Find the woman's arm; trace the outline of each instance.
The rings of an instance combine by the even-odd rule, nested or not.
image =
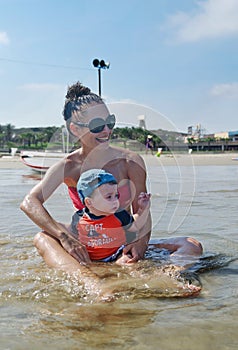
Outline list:
[[[31,220],[44,231],[60,241],[65,250],[71,255],[79,262],[90,262],[90,260],[86,248],[78,241],[70,235],[67,231],[64,226],[60,225],[57,221],[55,221],[46,209],[43,204],[64,181],[64,179],[67,174],[67,160],[64,159],[59,162],[48,170],[46,174],[40,183],[36,185],[24,199],[20,206],[20,207]]]
[[[133,215],[134,220],[132,224],[129,229],[126,229],[130,232],[140,231],[144,226],[150,212],[150,199],[151,195],[147,193],[141,192],[138,198],[138,203],[139,207],[138,211],[134,214]]]
[[[137,212],[139,208],[138,203],[138,197],[141,192],[147,192],[146,185],[146,168],[142,157],[138,155],[133,153],[133,155],[128,162],[128,176],[130,180],[131,186],[131,192],[133,196],[132,206],[133,214]],[[124,253],[131,256],[130,262],[134,262],[139,260],[143,258],[144,256],[151,233],[151,217],[150,212],[144,225],[138,234],[140,239],[128,245],[124,248]]]

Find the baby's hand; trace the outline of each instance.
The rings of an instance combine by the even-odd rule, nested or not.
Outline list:
[[[150,206],[150,200],[151,194],[149,193],[141,192],[138,197],[138,204],[141,209],[145,209],[146,207]]]

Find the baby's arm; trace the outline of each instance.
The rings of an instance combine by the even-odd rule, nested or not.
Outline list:
[[[143,192],[141,192],[138,198],[138,204],[139,208],[137,212],[133,215],[134,221],[130,227],[127,231],[132,232],[138,231],[144,226],[146,221],[149,214],[150,208],[150,200],[151,194]]]

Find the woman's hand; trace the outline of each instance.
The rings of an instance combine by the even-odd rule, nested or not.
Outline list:
[[[70,235],[65,233],[63,231],[59,238],[60,241],[64,249],[79,262],[82,263],[89,264],[91,261],[89,257],[89,255],[85,246],[82,244],[76,239]]]
[[[144,258],[144,255],[147,248],[147,244],[145,240],[144,239],[140,239],[140,240],[133,242],[130,244],[126,245],[124,249],[123,250],[123,255],[126,255],[131,258],[126,262],[129,263],[133,263]]]

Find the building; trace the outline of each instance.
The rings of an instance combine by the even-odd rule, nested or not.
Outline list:
[[[228,137],[233,141],[238,141],[238,131],[229,131],[228,133]]]
[[[139,115],[138,117],[139,123],[139,127],[145,130],[146,130],[145,115]]]
[[[220,133],[215,133],[214,136],[214,138],[218,140],[225,139],[229,139],[229,133],[227,132],[218,132]]]

